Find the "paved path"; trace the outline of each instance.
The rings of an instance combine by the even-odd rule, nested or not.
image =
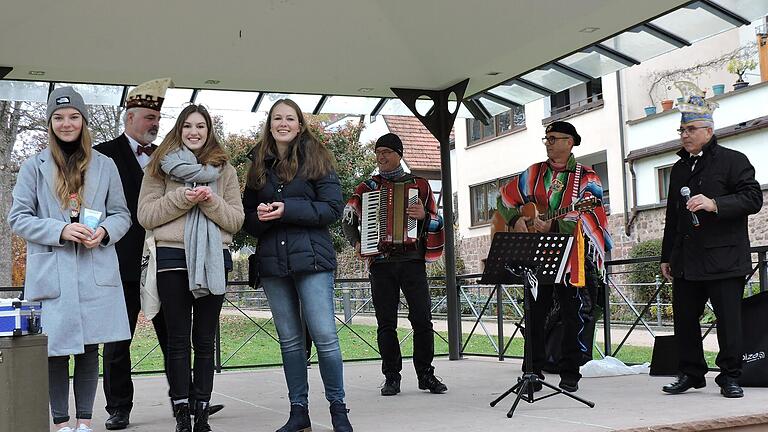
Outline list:
[[[545,399],[532,404],[521,403],[511,420],[505,415],[514,400],[509,396],[493,409],[488,404],[515,382],[520,373],[520,362],[514,359],[502,362],[491,359],[469,358],[461,361],[435,360],[436,371],[450,388],[446,395],[434,395],[418,390],[411,362],[405,362],[401,395],[385,398],[379,395],[381,379],[379,362],[345,363],[346,391],[351,420],[357,432],[531,431],[542,432],[603,432],[664,425],[686,422],[694,425],[687,429],[673,428],[663,430],[687,431],[706,430],[704,425],[717,422],[722,425],[735,424],[734,416],[742,423],[759,419],[767,421],[768,389],[747,388],[743,399],[729,400],[720,396],[712,374],[708,375],[706,388],[675,396],[663,394],[659,389],[671,379],[644,375],[581,379],[578,395],[597,404],[592,409],[562,395]],[[284,424],[289,409],[282,369],[266,368],[253,371],[226,372],[216,375],[213,402],[226,404],[225,409],[210,419],[215,432],[272,432]],[[135,378],[135,398],[129,431],[142,432],[170,431],[174,428],[167,397],[167,384],[164,377],[140,376]],[[309,369],[310,393],[310,412],[314,432],[332,431],[318,366]],[[97,393],[94,416],[94,431],[103,432],[105,418],[103,394],[101,387]],[[546,381],[557,385],[558,377],[548,375]]]

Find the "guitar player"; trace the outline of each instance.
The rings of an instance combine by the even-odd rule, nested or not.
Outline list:
[[[545,322],[553,304],[553,294],[557,296],[563,327],[561,351],[557,366],[560,376],[559,388],[571,392],[577,391],[580,378],[579,367],[591,358],[592,346],[584,342],[585,331],[594,330],[593,296],[589,296],[589,285],[596,285],[603,276],[605,255],[611,248],[611,239],[606,230],[607,221],[604,209],[600,204],[602,197],[602,184],[595,171],[576,162],[572,149],[580,144],[581,138],[571,123],[559,121],[546,126],[546,135],[542,140],[547,152],[547,160],[533,165],[501,187],[493,222],[492,230],[545,233],[549,232],[574,234],[574,240],[564,283],[551,286],[540,285],[533,309],[532,338],[534,342],[533,369],[543,379],[542,370],[548,360],[545,355]]]

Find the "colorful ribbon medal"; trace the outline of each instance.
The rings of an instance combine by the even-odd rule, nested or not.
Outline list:
[[[69,196],[68,205],[70,212],[70,217],[74,218],[79,216],[80,208],[80,202],[79,197],[77,193],[71,193]]]

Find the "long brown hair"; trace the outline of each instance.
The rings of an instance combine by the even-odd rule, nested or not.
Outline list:
[[[165,174],[161,168],[161,162],[164,157],[172,151],[183,147],[182,134],[184,123],[191,114],[196,112],[201,114],[204,118],[208,129],[208,132],[205,143],[202,148],[194,151],[199,163],[207,165],[219,166],[223,165],[230,159],[219,139],[216,135],[214,131],[211,117],[207,110],[204,106],[192,104],[184,108],[179,115],[171,132],[166,135],[161,143],[158,147],[152,154],[151,159],[147,167],[147,174],[160,178],[165,178]]]
[[[87,126],[87,122],[83,119],[82,127],[80,137],[80,146],[71,156],[67,157],[61,148],[54,133],[50,121],[48,127],[48,145],[54,162],[57,168],[55,172],[55,188],[56,194],[63,208],[68,205],[70,194],[77,193],[82,201],[86,173],[88,165],[91,159],[92,151],[92,138]]]
[[[247,186],[258,191],[264,186],[267,180],[267,172],[269,168],[265,163],[265,157],[271,156],[278,160],[274,167],[277,177],[284,182],[290,182],[297,174],[307,179],[316,180],[335,170],[335,159],[333,155],[320,141],[310,129],[298,104],[290,99],[280,99],[273,104],[260,134],[259,140],[252,152],[252,161],[248,173]],[[271,132],[271,123],[273,111],[280,103],[289,106],[296,112],[300,128],[298,135],[289,145],[285,158],[281,160],[276,142]]]

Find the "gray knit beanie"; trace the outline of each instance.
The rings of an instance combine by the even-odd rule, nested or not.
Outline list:
[[[73,108],[79,111],[86,123],[88,123],[88,116],[86,106],[82,97],[73,87],[68,86],[55,89],[49,96],[47,104],[47,121],[50,123],[53,113],[62,108]]]

